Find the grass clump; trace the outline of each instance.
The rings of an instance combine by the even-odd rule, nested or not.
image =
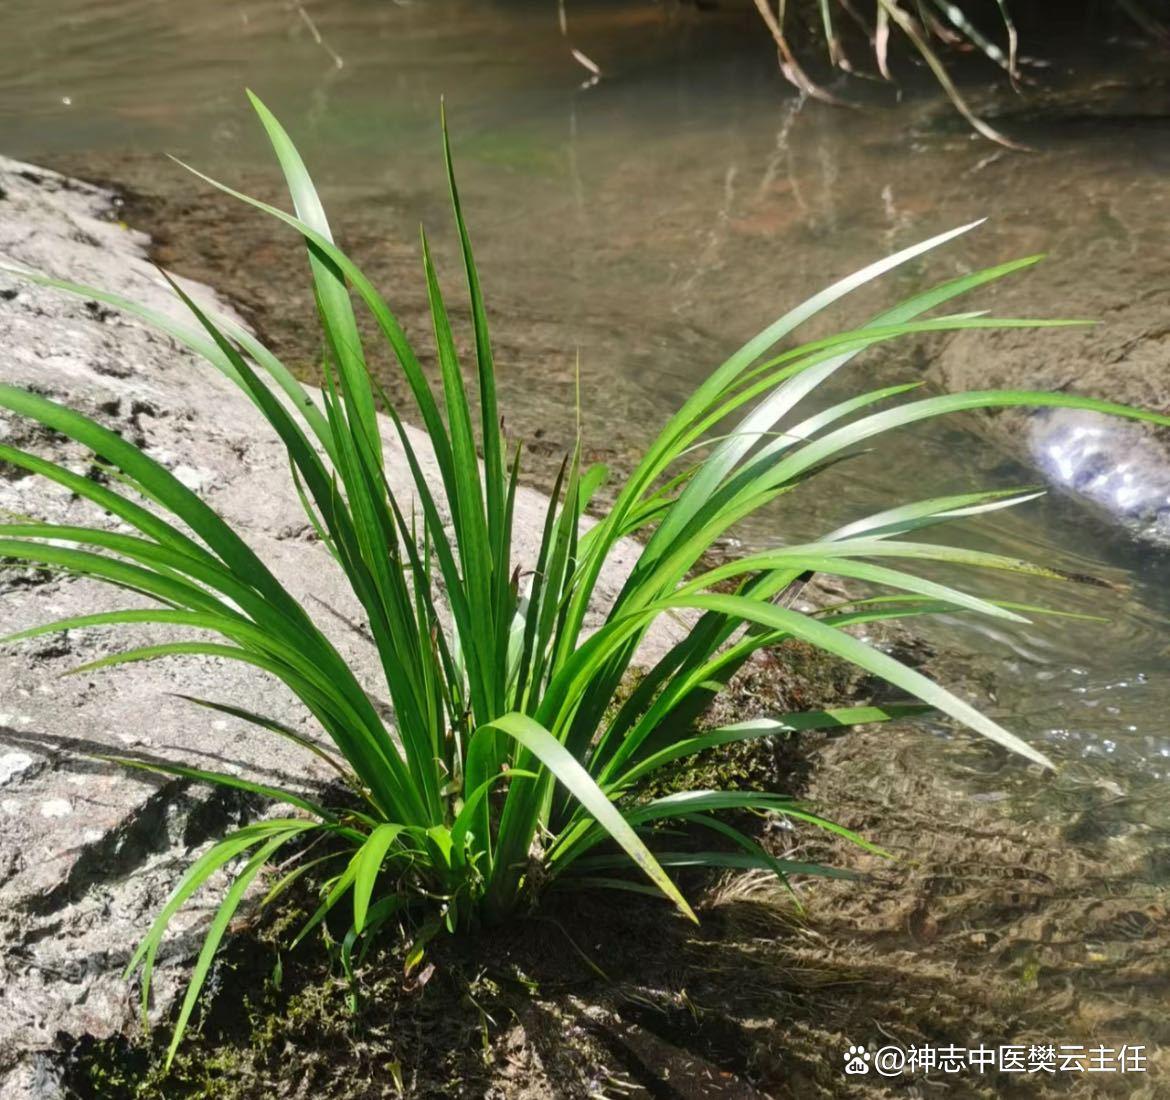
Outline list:
[[[121,531],[20,520],[0,526],[0,559],[87,576],[151,599],[156,606],[71,618],[10,637],[106,625],[163,624],[191,631],[191,639],[129,649],[86,668],[198,654],[244,662],[277,677],[295,693],[329,740],[326,746],[233,701],[191,700],[301,745],[337,770],[349,793],[333,800],[184,765],[128,760],[126,764],[241,789],[292,809],[232,831],[192,863],[130,960],[147,1004],[156,956],[171,918],[215,873],[229,870],[231,883],[206,931],[166,1056],[172,1060],[226,930],[249,890],[276,860],[304,846],[309,854],[271,879],[269,901],[312,872],[324,883],[292,946],[330,920],[342,969],[351,974],[385,925],[413,929],[404,967],[415,970],[431,938],[509,919],[547,889],[617,890],[661,895],[694,920],[670,868],[759,868],[781,875],[834,872],[777,858],[721,814],[776,813],[867,843],[781,793],[703,788],[652,795],[654,777],[684,758],[793,731],[886,721],[933,708],[1044,767],[1044,755],[930,680],[846,632],[859,623],[946,611],[1017,621],[1036,609],[986,600],[882,562],[931,562],[1059,577],[1053,571],[1005,557],[914,541],[905,536],[947,520],[1021,503],[1031,491],[974,493],[902,504],[807,542],[703,566],[704,556],[737,522],[805,484],[874,436],[952,411],[1009,406],[1074,406],[1167,424],[1170,418],[1066,394],[987,392],[906,399],[914,384],[873,390],[813,413],[794,415],[798,405],[865,349],[910,333],[1062,323],[931,313],[969,291],[1035,263],[1036,256],[975,272],[917,294],[853,330],[777,352],[793,329],[850,292],[972,227],[947,232],[862,269],[785,314],[714,370],[663,429],[595,524],[582,523],[606,470],[582,465],[579,441],[556,480],[536,560],[526,572],[512,552],[520,451],[509,454],[497,407],[488,320],[446,144],[447,169],[474,325],[474,382],[464,374],[425,235],[421,247],[442,383],[435,393],[391,308],[333,240],[317,194],[292,142],[270,111],[252,99],[289,184],[295,214],[240,196],[298,232],[306,243],[326,352],[324,392],[313,397],[250,332],[205,312],[175,286],[195,320],[179,324],[112,295],[25,272],[26,276],[145,316],[195,350],[245,392],[283,442],[304,510],[362,607],[394,712],[387,725],[329,639],[234,530],[164,467],[99,423],[32,392],[0,385],[0,407],[87,447],[111,476],[95,482],[15,446],[0,446],[0,460],[59,483],[123,522]],[[750,654],[794,639],[888,681],[916,703],[798,712],[705,729],[697,721]],[[356,322],[352,294],[370,310],[407,381],[439,473],[433,484],[398,412],[373,388]],[[787,603],[816,571],[870,584],[886,594],[806,615]],[[585,624],[610,557],[632,535],[643,542],[636,563],[596,629]],[[687,633],[628,691],[628,674],[652,624],[664,616],[685,618]],[[413,499],[398,499],[386,478],[383,431],[396,434],[412,476]],[[679,821],[711,842],[696,850],[677,831]]]

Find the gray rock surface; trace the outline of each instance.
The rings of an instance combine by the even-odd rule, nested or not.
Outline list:
[[[64,672],[130,642],[128,632],[102,630],[54,635],[0,648],[0,915],[5,943],[0,961],[0,1097],[60,1095],[60,1051],[81,1034],[103,1037],[135,1025],[137,999],[119,974],[139,936],[193,855],[223,828],[264,808],[206,787],[139,774],[92,759],[92,753],[131,751],[300,786],[322,778],[316,758],[231,718],[214,716],[173,697],[179,691],[232,701],[317,734],[285,687],[235,663],[192,658],[61,678]],[[202,495],[244,536],[330,634],[375,698],[384,696],[373,651],[358,634],[312,600],[353,618],[357,609],[341,575],[313,535],[296,499],[282,448],[249,402],[228,381],[163,336],[110,309],[0,276],[0,379],[61,399],[138,442]],[[16,263],[125,294],[163,310],[183,310],[145,257],[146,238],[120,224],[112,195],[48,171],[0,159],[0,265]],[[83,579],[57,578],[26,568],[0,571],[0,631],[5,633],[64,616],[127,606],[127,596]],[[0,468],[0,511],[35,515],[59,522],[96,522],[93,510],[56,486]],[[211,888],[176,921],[159,970],[153,1007],[156,1016],[169,1005],[217,897]],[[14,418],[0,417],[0,439],[88,469],[89,457],[79,449]],[[517,498],[517,558],[522,564],[535,558],[546,499],[523,489]],[[611,596],[634,561],[635,546],[625,543],[601,583],[601,599]],[[668,622],[647,641],[647,660],[683,628]],[[408,478],[402,456],[389,447],[387,469],[404,493]],[[222,311],[206,288],[189,285],[194,296]],[[159,629],[141,631],[133,640],[168,636]]]

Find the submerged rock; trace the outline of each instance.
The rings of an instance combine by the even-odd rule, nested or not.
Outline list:
[[[941,385],[953,391],[997,388],[1076,393],[1162,413],[1170,413],[1170,290],[1166,285],[1164,255],[1159,250],[1127,253],[1123,264],[1113,249],[1104,253],[1094,273],[1055,265],[999,294],[1005,303],[999,309],[1018,316],[1083,317],[1099,322],[1090,326],[1063,329],[1011,330],[958,334],[934,356],[928,369]],[[975,423],[1016,457],[1040,469],[1050,482],[1102,509],[1142,540],[1170,545],[1170,430],[1079,410],[1050,409],[1026,412],[1013,409],[979,417]],[[1143,280],[1148,290],[1119,301],[1117,288],[1129,288]]]
[[[1115,516],[1142,538],[1170,545],[1170,452],[1165,442],[1134,424],[1091,412],[1060,409],[1030,418],[1028,444],[1033,460],[1051,482],[1079,494]]]

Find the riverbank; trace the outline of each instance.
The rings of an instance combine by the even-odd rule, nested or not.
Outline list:
[[[589,898],[551,907],[531,922],[465,947],[437,946],[428,980],[404,979],[395,944],[361,973],[359,1016],[346,1015],[344,985],[313,956],[284,959],[281,990],[266,987],[277,958],[263,923],[243,925],[212,985],[223,994],[205,1029],[166,1084],[151,1066],[156,1053],[133,1044],[135,1000],[118,973],[131,944],[190,856],[217,829],[261,810],[178,783],[157,784],[84,760],[94,750],[204,756],[307,784],[321,777],[232,723],[198,725],[169,691],[206,691],[206,664],[139,667],[59,681],[56,674],[107,651],[112,638],[69,636],[4,649],[0,842],[5,945],[0,1067],[3,1095],[315,1097],[406,1095],[877,1096],[903,1094],[908,1081],[858,1086],[841,1072],[848,1045],[1033,1043],[1170,1044],[1161,1003],[1170,984],[1161,864],[1107,813],[1118,794],[1106,786],[1050,783],[1069,805],[1043,820],[1014,794],[1038,780],[1019,763],[964,737],[925,753],[941,729],[886,729],[775,747],[715,765],[731,775],[789,790],[886,846],[899,860],[886,863],[808,836],[773,836],[776,847],[859,869],[861,882],[800,885],[804,914],[774,884],[747,877],[690,884],[705,918],[696,933],[650,901],[614,907]],[[288,486],[285,463],[227,384],[166,341],[100,306],[5,282],[0,287],[6,381],[36,385],[134,435],[239,526],[299,598],[314,596],[347,615],[346,593],[332,588]],[[29,166],[7,165],[0,205],[0,254],[68,276],[112,287],[166,308],[167,295],[111,194]],[[789,647],[764,655],[738,678],[728,714],[738,717],[871,697],[875,686]],[[21,573],[4,577],[5,628],[112,605],[110,595],[82,582]],[[1002,1077],[966,1078],[958,1089],[971,1096],[1099,1094],[1101,1080]],[[215,667],[217,690],[300,727],[301,715],[263,679]],[[66,518],[78,503],[27,478],[0,479],[3,507]],[[164,1017],[179,973],[196,947],[203,908],[179,931],[156,990],[155,1017]],[[1118,1095],[1155,1097],[1168,1069],[1165,1053],[1151,1049],[1148,1077],[1110,1080]],[[368,671],[369,654],[355,633],[335,623],[341,652]],[[955,661],[923,649],[918,660],[955,683]],[[5,440],[23,446],[60,446],[5,422]],[[996,686],[968,678],[966,690],[986,700]],[[234,1006],[244,990],[255,1008],[245,1023]]]

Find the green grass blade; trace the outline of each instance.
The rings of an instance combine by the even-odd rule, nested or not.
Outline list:
[[[200,707],[229,715],[274,733],[305,749],[332,768],[346,784],[352,787],[356,784],[356,778],[351,770],[319,744],[283,723],[248,710],[228,704],[175,692],[176,697]]]
[[[776,719],[762,718],[717,728],[681,738],[640,760],[610,784],[603,782],[603,788],[609,793],[626,788],[645,776],[676,760],[720,746],[740,741],[787,735],[795,732],[828,729],[842,729],[857,725],[901,720],[930,712],[934,708],[924,705],[886,705],[881,707],[869,706],[818,711],[786,715]]]
[[[478,713],[484,715],[494,712],[502,702],[501,661],[495,651],[497,616],[492,597],[493,562],[479,472],[479,461],[472,429],[469,404],[442,295],[424,233],[422,240],[424,269],[448,416],[456,492],[448,501],[455,521],[462,574],[446,577],[448,588],[466,585],[469,600],[480,609],[480,616],[469,620],[470,634],[460,639],[465,651],[476,663],[471,670],[473,682],[478,681],[484,693]]]
[[[856,873],[841,869],[827,867],[817,864],[784,860],[777,861],[765,853],[709,851],[656,852],[656,857],[663,867],[750,870],[756,869],[774,871],[777,862],[784,878],[797,874],[848,880],[854,880],[859,877]],[[575,866],[586,870],[620,868],[624,863],[619,857],[605,856],[583,857]],[[586,876],[585,881],[594,881],[593,876]],[[567,877],[566,882],[574,882],[574,877]]]
[[[1044,495],[1044,489],[1008,489],[954,495],[915,502],[891,508],[839,527],[824,537],[824,541],[833,541],[858,537],[883,538],[906,533],[950,519],[978,515],[1027,503]]]
[[[301,809],[328,823],[336,823],[336,815],[318,804],[293,792],[269,785],[259,784],[231,774],[189,767],[162,761],[146,760],[116,755],[95,754],[94,758],[114,763],[127,768],[142,770],[158,774],[175,776],[239,790]]]
[[[278,849],[291,838],[289,834],[278,834],[260,847],[233,882],[218,910],[204,938],[204,942],[188,984],[165,1059],[165,1068],[169,1070],[211,966],[214,956],[231,920],[243,899],[248,887]]]
[[[493,546],[507,545],[503,539],[510,524],[505,525],[503,447],[495,382],[495,373],[486,310],[456,182],[445,111],[442,106],[441,119],[444,157],[451,200],[461,245],[474,327],[477,359],[488,527]],[[495,561],[495,569],[506,577],[508,570],[506,557]]]
[[[0,265],[0,272],[46,287],[57,289],[81,298],[105,303],[142,320],[149,326],[166,333],[194,352],[247,392],[247,388],[235,367],[213,342],[197,331],[177,321],[168,314],[117,294],[90,286],[50,277],[39,272]],[[227,317],[213,315],[212,322],[233,340],[245,348],[250,356],[274,379],[309,425],[327,452],[332,453],[332,443],[328,428],[317,407],[303,386],[279,359],[250,332]]]
[[[487,730],[496,729],[510,736],[531,753],[560,781],[613,839],[619,844],[634,863],[676,906],[683,915],[697,924],[695,913],[634,831],[581,765],[549,731],[525,715],[513,713],[504,716],[477,731],[472,743],[472,752]]]
[[[0,384],[0,407],[33,420],[78,442],[129,476],[185,522],[220,558],[234,574],[252,585],[283,610],[309,625],[305,615],[249,547],[211,508],[160,464],[151,459],[131,443],[93,421],[50,400],[9,385]]]
[[[788,609],[731,595],[706,594],[692,596],[677,601],[665,600],[665,605],[721,611],[750,622],[782,631],[877,675],[1007,749],[1047,768],[1054,768],[1052,762],[1044,755],[917,671],[908,668],[886,654],[840,631]]]
[[[315,823],[284,819],[272,819],[243,827],[216,844],[195,861],[187,870],[175,887],[145,936],[133,953],[124,970],[124,977],[128,977],[141,967],[141,1008],[144,1021],[147,1013],[154,961],[160,943],[172,918],[182,906],[218,869],[261,841],[274,835],[289,836],[313,828]]]
[[[928,419],[959,412],[1000,408],[1069,408],[1095,412],[1162,426],[1170,426],[1170,416],[1097,399],[1072,394],[1035,391],[973,391],[925,398],[863,418],[808,444],[796,454],[779,462],[771,472],[769,481],[775,484],[784,482],[828,459],[845,448],[852,447],[878,434]]]
[[[338,354],[345,397],[357,431],[362,433],[369,452],[381,464],[382,450],[372,394],[361,349],[362,345],[344,274],[327,254],[310,246],[309,257],[322,321]],[[249,91],[248,96],[268,136],[285,176],[298,218],[328,241],[332,241],[329,225],[318,195],[301,158],[286,131],[259,98]]]
[[[385,861],[387,853],[403,831],[402,825],[386,823],[379,826],[373,831],[357,853],[353,890],[354,921],[353,927],[358,936],[363,931],[375,883]]]

